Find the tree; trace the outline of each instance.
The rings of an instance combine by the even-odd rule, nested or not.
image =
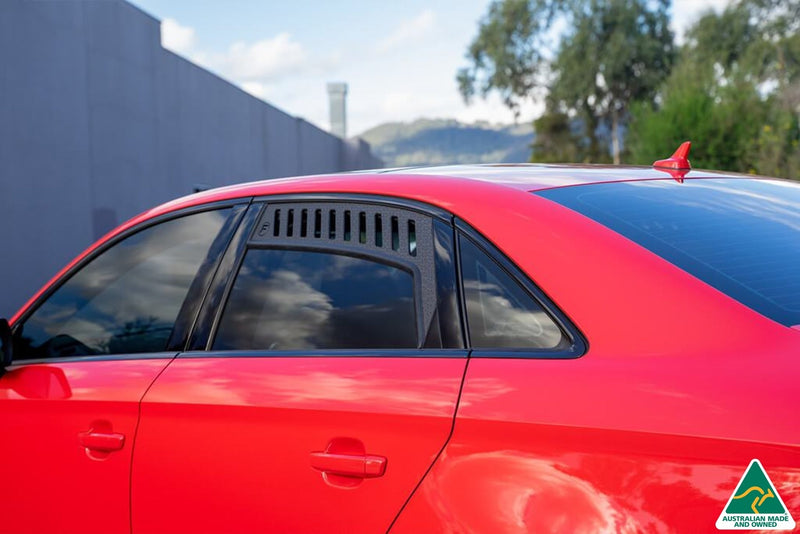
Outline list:
[[[635,107],[629,133],[629,154],[631,162],[648,164],[672,150],[680,141],[691,139],[695,142],[692,159],[694,166],[798,178],[800,170],[800,129],[797,124],[800,113],[800,0],[740,0],[720,13],[708,12],[697,21],[687,33],[687,41],[681,51],[679,64],[663,86],[658,104],[641,104]]]
[[[559,110],[578,115],[586,122],[586,136],[591,140],[595,151],[599,150],[596,138],[597,126],[603,121],[611,130],[613,163],[620,163],[621,141],[620,124],[627,121],[630,107],[634,102],[653,98],[658,88],[669,74],[674,58],[673,35],[669,28],[668,3],[663,0],[655,3],[639,0],[590,0],[583,9],[573,15],[574,21],[573,30],[565,35],[553,66],[555,78],[551,86],[549,101]]]
[[[649,165],[671,153],[682,142],[689,139],[693,141],[691,161],[694,168],[724,169],[742,172],[752,171],[751,155],[754,149],[754,144],[767,115],[767,107],[761,99],[755,86],[744,82],[724,87],[716,87],[711,79],[704,80],[691,65],[684,64],[677,67],[663,91],[663,104],[657,109],[643,102],[634,107],[633,116],[628,135],[629,158],[631,162]]]
[[[466,101],[478,93],[485,97],[492,90],[499,91],[507,105],[516,112],[522,99],[538,96],[537,90],[548,92],[547,105],[549,113],[566,115],[583,123],[590,154],[598,158],[604,151],[596,134],[602,123],[612,130],[614,162],[620,161],[620,124],[626,120],[632,102],[644,98],[650,98],[669,72],[673,58],[673,37],[668,25],[668,0],[574,0],[570,1],[526,0],[496,0],[481,23],[478,35],[470,46],[467,56],[472,64],[458,73],[459,88]],[[556,19],[564,20],[570,29],[561,35],[554,54],[548,54],[553,24]]]
[[[534,122],[535,140],[532,146],[531,162],[544,163],[575,162],[586,161],[588,154],[579,136],[573,130],[573,122],[565,113],[545,113]]]
[[[547,33],[557,12],[562,9],[562,0],[494,0],[490,5],[487,15],[480,21],[478,34],[469,46],[466,56],[471,63],[457,72],[457,81],[460,92],[467,103],[477,94],[484,98],[492,91],[498,91],[507,107],[518,116],[520,102],[530,97],[543,85],[547,64]]]

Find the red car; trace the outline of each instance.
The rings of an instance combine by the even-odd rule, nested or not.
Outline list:
[[[387,532],[397,533],[642,532],[708,532],[725,518],[789,520],[800,512],[800,186],[783,180],[674,169],[521,165],[493,165],[394,170],[258,182],[200,193],[158,207],[119,227],[71,263],[2,328],[5,373],[0,380],[0,457],[2,461],[2,532],[81,533]],[[770,483],[742,487],[752,459]]]

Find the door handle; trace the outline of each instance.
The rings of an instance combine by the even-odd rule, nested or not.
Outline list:
[[[78,434],[80,445],[87,449],[100,452],[109,452],[121,450],[124,445],[125,435],[118,433],[107,433],[90,430]]]
[[[311,452],[311,463],[312,467],[325,473],[346,476],[362,478],[373,478],[382,476],[385,472],[386,465],[387,461],[385,457],[373,455],[363,455],[341,454],[326,452]]]

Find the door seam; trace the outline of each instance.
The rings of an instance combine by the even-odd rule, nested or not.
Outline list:
[[[428,467],[403,504],[386,530],[387,534],[390,532],[394,525],[430,472],[436,464],[448,445],[453,435],[464,386],[471,357],[472,351],[467,354],[461,381],[455,404],[449,432],[442,446]]]
[[[142,405],[144,399],[152,387],[169,366],[176,360],[180,352],[176,352],[157,374],[142,394],[137,404],[137,418],[131,445],[131,459],[129,471],[129,489],[128,493],[129,511],[129,533],[133,534],[133,517],[132,494],[133,470],[135,455],[135,448],[137,440],[138,432],[141,421]]]

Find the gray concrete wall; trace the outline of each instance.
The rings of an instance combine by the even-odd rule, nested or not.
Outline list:
[[[251,96],[226,81],[160,47],[160,22],[122,0],[86,1],[1,0],[0,5],[0,231],[0,315],[9,316],[57,270],[107,230],[153,205],[190,193],[197,184],[214,187],[244,181],[294,175],[380,167],[382,163],[371,154],[368,144],[340,139]]]

